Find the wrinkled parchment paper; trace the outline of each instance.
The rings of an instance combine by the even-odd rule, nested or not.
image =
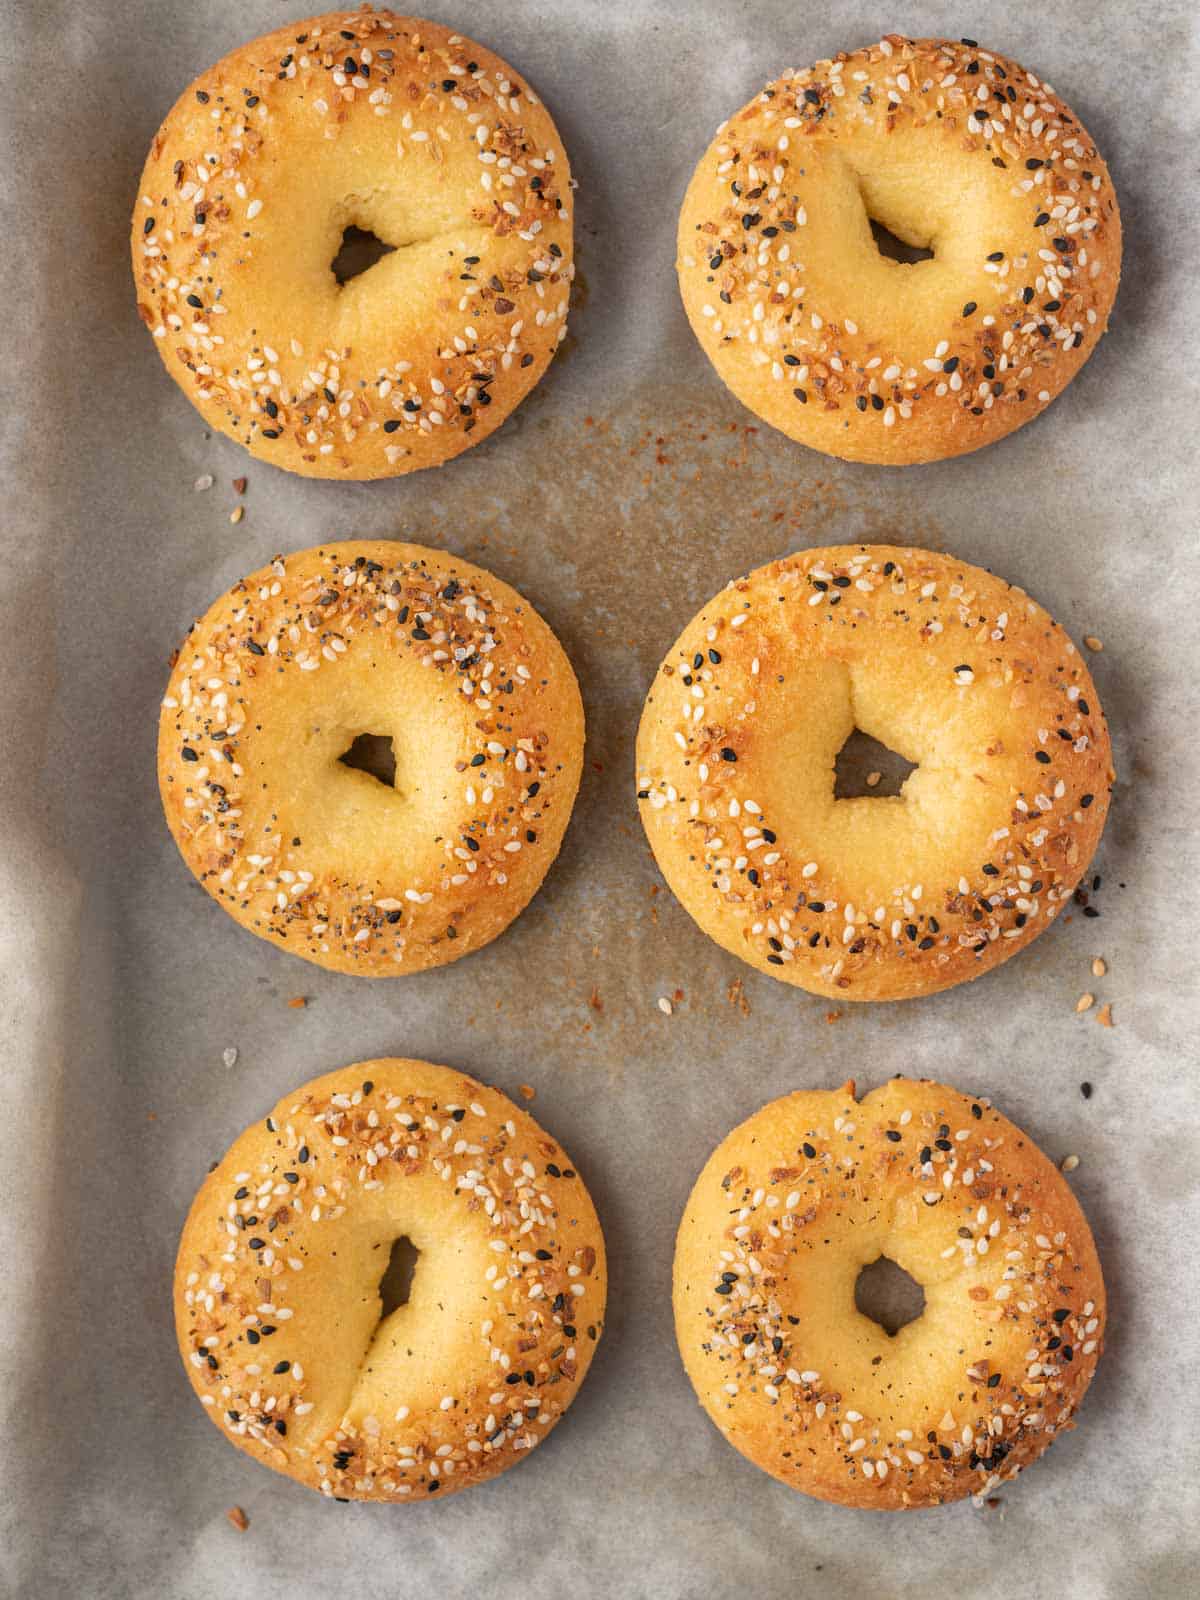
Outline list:
[[[306,482],[255,463],[204,425],[166,376],[133,308],[126,230],[144,150],[177,91],[227,49],[296,15],[282,0],[96,0],[89,6],[10,0],[3,8],[4,559],[2,825],[3,1069],[0,1079],[0,1395],[5,1431],[0,1585],[12,1596],[192,1597],[360,1594],[520,1597],[963,1596],[1177,1597],[1196,1585],[1196,869],[1195,248],[1196,33],[1186,2],[810,7],[778,0],[433,2],[430,14],[488,42],[531,78],[558,117],[579,182],[579,293],[563,358],[500,434],[445,469],[368,487]],[[1103,639],[1091,663],[1113,728],[1120,779],[1097,870],[1099,919],[1065,918],[1029,951],[977,983],[919,1003],[837,1009],[746,969],[700,934],[659,881],[636,818],[631,748],[641,700],[659,659],[690,615],[734,574],[806,543],[882,537],[948,548],[1027,587],[1074,633]],[[168,1289],[179,1224],[208,1163],[284,1090],[335,1064],[390,1052],[454,1064],[515,1093],[522,1082],[591,1185],[612,1252],[609,1330],[571,1416],[529,1461],[484,1489],[413,1509],[328,1504],[231,1450],[192,1399],[175,1350]],[[1111,1292],[1111,1342],[1077,1428],[992,1506],[888,1518],[814,1503],[772,1482],[725,1445],[695,1404],[674,1348],[668,1299],[673,1233],[692,1179],[718,1137],[767,1099],[795,1086],[871,1085],[895,1071],[936,1075],[993,1098],[1055,1158],[1079,1155],[1072,1180],[1096,1233]],[[1113,329],[1074,386],[1038,422],[976,456],[901,472],[840,464],[770,433],[723,391],[685,325],[672,272],[675,217],[686,178],[717,123],[781,69],[877,38],[882,27],[979,37],[1040,71],[1076,108],[1110,160],[1127,224],[1126,269]],[[492,947],[446,970],[377,985],[316,970],[241,932],[189,878],[162,824],[154,781],[154,729],[170,651],[219,590],[278,551],[358,534],[428,540],[491,567],[537,604],[567,646],[583,686],[590,732],[583,789],[561,858],[529,911]],[[1112,1003],[1113,1030],[1073,1008],[1086,990]],[[232,478],[246,474],[245,520],[232,526]]]

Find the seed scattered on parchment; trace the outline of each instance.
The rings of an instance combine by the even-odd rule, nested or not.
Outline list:
[[[590,1008],[598,1013],[602,1013],[604,1009],[598,986],[593,986],[588,1002]]]
[[[872,788],[878,785],[882,777],[882,772],[874,771],[867,775],[866,780],[867,787]]]
[[[289,998],[287,1002],[288,1007],[294,1009],[302,1009],[306,1007],[307,1003],[307,998],[302,995]]]
[[[1083,1098],[1090,1099],[1094,1091],[1092,1083],[1088,1081],[1084,1081],[1080,1083],[1080,1091]]]
[[[247,478],[243,476],[232,480],[232,486],[237,494],[241,495],[245,493],[247,488]]]
[[[660,1011],[665,1015],[669,1016],[673,1014],[673,1006],[671,1000],[665,996],[660,996],[657,1001],[657,1005]]]
[[[1081,994],[1075,1004],[1075,1010],[1077,1014],[1081,1014],[1089,1010],[1095,1002],[1095,997],[1092,993],[1086,993]]]
[[[835,1009],[825,1012],[825,1022],[828,1024],[834,1024],[841,1018],[842,1014],[841,1009]]]
[[[236,1065],[239,1054],[238,1048],[234,1046],[229,1046],[224,1049],[222,1057],[224,1064],[227,1069],[231,1069]]]
[[[1107,965],[1105,961],[1102,957],[1098,956],[1093,959],[1091,966],[1091,973],[1097,978],[1105,976],[1107,972]]]
[[[226,1513],[227,1518],[234,1528],[241,1532],[245,1532],[250,1525],[248,1516],[240,1506],[235,1505],[229,1508]]]
[[[1104,648],[1102,641],[1097,636],[1091,635],[1087,635],[1084,639],[1085,646],[1090,650],[1097,652],[1102,652]]]
[[[1107,1003],[1102,1006],[1097,1014],[1096,1020],[1102,1026],[1106,1028],[1113,1028],[1115,1025],[1112,1015],[1112,1005]]]
[[[1065,1173],[1073,1172],[1080,1164],[1080,1157],[1074,1154],[1070,1154],[1063,1158],[1060,1164],[1060,1169]]]
[[[236,524],[242,522],[245,512],[245,507],[239,504],[230,512],[229,519],[231,523]]]
[[[195,492],[202,492],[206,491],[212,487],[215,479],[211,473],[207,473],[200,476],[195,480],[194,487]]]
[[[533,1086],[523,1083],[518,1086],[519,1092],[526,1101],[531,1101],[535,1098],[536,1092]]]

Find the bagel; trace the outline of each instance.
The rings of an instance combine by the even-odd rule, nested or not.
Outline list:
[[[501,1094],[456,1071],[419,1060],[368,1061],[319,1077],[283,1098],[269,1116],[244,1131],[203,1182],[183,1230],[173,1281],[177,1335],[187,1374],[208,1415],[230,1441],[267,1466],[329,1496],[362,1500],[420,1500],[485,1482],[523,1458],[563,1416],[588,1370],[603,1324],[606,1289],[605,1243],[588,1192],[562,1151],[529,1116]],[[418,1252],[409,1299],[381,1319],[380,1285],[397,1239],[407,1237]]]
[[[170,110],[150,149],[133,214],[132,252],[138,309],[169,371],[208,422],[269,463],[312,477],[370,480],[441,464],[493,433],[541,377],[565,331],[572,266],[571,178],[551,115],[496,54],[436,24],[381,11],[333,13],[287,26],[237,49],[196,80]],[[350,227],[372,233],[393,252],[340,286],[332,265]]]
[[[680,1353],[698,1398],[724,1437],[760,1468],[806,1494],[845,1505],[886,1510],[918,1509],[990,1492],[1035,1460],[1072,1421],[1103,1348],[1106,1295],[1090,1230],[1063,1176],[1025,1134],[987,1104],[935,1083],[896,1079],[857,1102],[852,1081],[837,1091],[800,1091],[771,1102],[725,1138],[706,1164],[689,1198],[678,1235],[674,1268],[674,1308]],[[906,1271],[925,1290],[924,1312],[891,1337],[854,1307],[857,1274],[882,1255]]]
[[[166,819],[184,859],[205,889],[245,928],[322,967],[375,978],[444,965],[487,943],[504,930],[533,896],[558,852],[578,786],[583,748],[583,709],[571,665],[547,624],[513,589],[471,563],[418,545],[355,540],[283,556],[234,586],[194,625],[177,657],[161,710],[157,770]],[[362,733],[390,737],[396,766],[393,786],[342,761]]]
[[[677,267],[686,314],[707,356],[738,399],[767,422],[802,444],[850,460],[900,466],[963,454],[1000,438],[1042,411],[1081,368],[1107,326],[1120,275],[1122,223],[1108,170],[1076,116],[1036,75],[973,42],[887,36],[877,45],[784,74],[721,127],[691,179],[680,215]],[[882,256],[871,235],[874,220],[907,245],[932,251],[932,258],[909,263]]]
[[[645,704],[637,744],[638,799],[652,850],[674,895],[711,938],[761,971],[819,994],[846,1000],[902,999],[941,990],[987,971],[1029,943],[1068,902],[1102,835],[1113,774],[1108,733],[1090,674],[1073,644],[1045,611],[1020,590],[949,556],[890,546],[856,545],[805,550],[735,580],[687,626],[661,668]],[[895,796],[834,799],[835,757],[856,727],[918,765]]]

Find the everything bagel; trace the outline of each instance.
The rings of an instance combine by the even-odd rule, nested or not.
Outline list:
[[[386,541],[335,543],[281,558],[232,587],[193,628],[178,655],[160,715],[158,773],[166,819],[185,860],[206,890],[242,925],[286,950],[331,969],[379,978],[439,966],[479,948],[502,932],[535,893],[559,849],[578,787],[583,747],[583,709],[571,665],[547,624],[513,589],[477,567],[439,551]],[[341,760],[363,733],[390,738],[396,768],[392,785]]]
[[[605,1244],[588,1192],[561,1150],[528,1115],[499,1093],[450,1068],[392,1058],[367,1062],[328,1074],[297,1089],[240,1136],[206,1178],[184,1227],[174,1276],[178,1343],[190,1380],[209,1416],[229,1440],[263,1463],[330,1497],[413,1502],[480,1483],[524,1458],[563,1416],[586,1373],[603,1326],[606,1286]],[[403,1236],[419,1251],[409,1298],[381,1319],[380,1287],[393,1243]]]
[[[859,545],[804,550],[731,583],[688,625],[662,665],[645,704],[637,743],[637,789],[646,832],[669,887],[710,937],[761,971],[814,992],[849,1001],[910,998],[974,978],[1029,944],[1068,903],[1100,840],[1113,776],[1108,732],[1088,670],[1071,640],[1026,593],[977,568],[921,549]],[[917,764],[896,796],[834,799],[835,757],[855,727]]]
[[[798,1091],[764,1107],[722,1141],[696,1181],[679,1230],[674,1267],[674,1308],[680,1353],[701,1403],[723,1435],[754,1463],[794,1488],[822,1499],[870,1509],[915,1509],[987,1493],[1031,1463],[1072,1423],[1104,1345],[1105,1291],[1092,1236],[1066,1180],[1029,1138],[986,1103],[934,1083],[896,1079],[856,1102],[853,1082],[834,1092]],[[895,1262],[925,1290],[924,1312],[891,1337],[854,1307],[857,1274],[881,1256]]]
[[[1107,325],[1120,274],[1122,224],[1107,168],[1076,116],[1038,76],[973,42],[888,36],[877,45],[784,74],[721,127],[687,188],[678,230],[678,275],[686,312],[706,354],[737,398],[767,422],[804,444],[846,459],[897,465],[963,454],[1001,437],[1040,413],[1082,367]],[[872,236],[874,220],[907,245],[932,250],[932,259],[906,263],[882,256]]]
[[[141,181],[131,231],[138,308],[170,373],[209,422],[263,460],[308,476],[356,479],[387,477],[442,463],[493,432],[538,381],[564,334],[572,267],[571,172],[553,121],[530,89],[494,53],[436,24],[381,11],[334,13],[282,28],[231,53],[185,91],[156,134]],[[331,266],[349,227],[372,233],[393,252],[340,285]]]

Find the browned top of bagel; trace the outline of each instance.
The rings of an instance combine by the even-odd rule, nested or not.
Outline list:
[[[311,476],[373,479],[442,463],[494,431],[540,377],[563,334],[572,269],[571,172],[552,118],[527,84],[493,52],[437,24],[381,11],[335,12],[279,29],[234,51],[198,78],[170,110],[151,147],[134,208],[132,250],[139,311],[169,370],[207,420],[268,462]],[[374,232],[393,252],[340,287],[331,269],[346,227]]]
[[[697,336],[723,379],[746,405],[796,440],[844,458],[900,465],[961,454],[1001,437],[1040,412],[1084,364],[1106,326],[1121,271],[1121,223],[1109,171],[1077,117],[1044,81],[1010,59],[970,42],[890,35],[875,45],[784,74],[722,125],[695,171],[679,217],[678,264],[683,301]],[[908,263],[883,257],[871,236],[873,219],[909,246],[932,248],[934,258]]]
[[[723,1139],[697,1179],[680,1226],[674,1269],[674,1304],[679,1347],[700,1401],[723,1434],[752,1461],[784,1482],[819,1498],[870,1509],[914,1509],[987,1493],[1037,1458],[1073,1421],[1103,1348],[1106,1309],[1104,1285],[1090,1229],[1064,1177],[1029,1137],[987,1103],[936,1083],[898,1078],[857,1100],[853,1081],[837,1091],[799,1091],[768,1104]],[[907,1272],[924,1289],[924,1311],[892,1336],[855,1308],[858,1273],[882,1255]]]
[[[582,764],[583,708],[574,674],[557,638],[532,606],[500,579],[445,551],[386,541],[348,541],[279,557],[217,599],[183,642],[162,705],[157,757],[165,816],[188,866],[208,892],[244,927],[295,954],[335,970],[375,977],[418,971],[452,961],[497,937],[533,896],[558,851],[572,808]],[[391,785],[342,761],[363,733],[390,739],[396,774]]]
[[[1028,944],[1068,903],[1101,837],[1113,774],[1108,731],[1087,666],[1069,637],[1035,601],[1010,583],[948,555],[897,546],[849,545],[804,550],[733,581],[689,623],[663,663],[647,698],[638,737],[637,778],[642,818],[657,859],[674,893],[709,936],[767,974],[838,999],[897,999],[929,993],[979,975]],[[835,757],[856,727],[918,765],[896,796],[835,799]]]
[[[604,1241],[588,1192],[566,1155],[529,1115],[499,1093],[462,1073],[420,1061],[387,1058],[349,1066],[302,1085],[238,1137],[201,1186],[183,1231],[175,1273],[175,1313],[180,1350],[193,1388],[224,1435],[259,1461],[325,1494],[355,1499],[418,1500],[485,1481],[523,1458],[563,1416],[587,1370],[602,1328],[606,1287]],[[380,1287],[394,1241],[407,1236],[418,1252],[409,1298],[381,1319]]]

